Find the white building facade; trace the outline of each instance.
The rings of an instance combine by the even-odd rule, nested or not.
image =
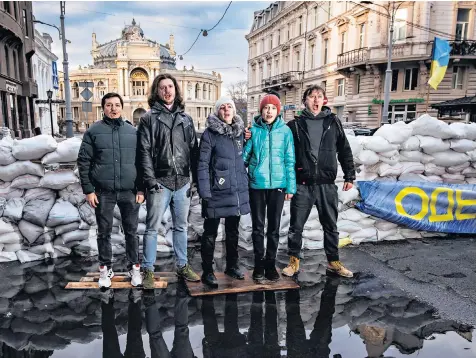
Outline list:
[[[47,90],[53,90],[52,100],[57,100],[58,91],[54,88],[53,81],[53,62],[57,62],[58,58],[51,50],[52,37],[47,33],[41,34],[39,31],[35,30],[35,40],[36,50],[32,60],[33,64],[34,79],[36,80],[38,87],[38,100],[47,100]],[[36,128],[38,126],[41,130],[42,134],[51,134],[51,117],[53,122],[53,132],[58,134],[58,104],[52,104],[52,112],[50,113],[49,104],[40,103],[40,104],[35,103],[34,107]]]
[[[302,108],[301,98],[304,90],[313,83],[326,88],[330,108],[345,122],[355,122],[368,127],[376,127],[380,125],[383,107],[385,72],[387,65],[389,26],[390,22],[387,11],[390,2],[376,2],[366,5],[348,1],[292,2],[279,1],[271,4],[268,8],[255,12],[251,31],[246,37],[249,43],[248,80],[248,120],[258,113],[259,101],[267,92],[274,91],[280,95],[286,121],[292,119]],[[391,102],[389,108],[389,118],[393,121],[403,120],[410,121],[427,111],[436,116],[436,110],[430,109],[432,104],[464,96],[473,96],[476,92],[476,1],[425,1],[417,2],[393,2],[397,6],[393,40]],[[446,75],[438,89],[428,91],[427,83],[429,75],[432,44],[435,36],[449,40],[453,47]]]

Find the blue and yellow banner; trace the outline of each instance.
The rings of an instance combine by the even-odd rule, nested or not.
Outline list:
[[[363,181],[358,183],[362,200],[356,207],[363,212],[394,223],[403,225],[415,230],[450,233],[476,233],[476,185],[441,184],[422,182],[395,182]]]
[[[451,53],[451,47],[448,41],[435,37],[434,42],[432,54],[432,58],[430,74],[430,78],[428,83],[432,88],[436,90],[438,86],[443,79],[445,75],[449,61],[450,51]]]

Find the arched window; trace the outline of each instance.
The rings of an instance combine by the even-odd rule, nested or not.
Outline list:
[[[10,71],[9,50],[7,45],[5,45],[4,48],[6,63],[6,74],[7,76],[11,76]]]
[[[144,96],[147,94],[148,82],[148,76],[146,72],[141,69],[136,69],[131,73],[132,87],[132,96]]]
[[[207,90],[207,86],[205,83],[203,86],[203,97],[201,97],[205,100],[206,98]]]
[[[106,92],[106,87],[103,81],[99,81],[97,84],[97,95],[99,99],[102,99]]]
[[[195,87],[195,99],[199,99],[200,89],[200,85],[197,83]]]
[[[74,98],[78,98],[79,96],[79,87],[77,82],[74,82],[72,87],[73,97]]]

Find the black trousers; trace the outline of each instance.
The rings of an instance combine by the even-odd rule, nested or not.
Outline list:
[[[120,210],[126,245],[126,254],[128,261],[128,271],[134,265],[139,263],[139,238],[137,234],[138,220],[138,215],[140,206],[136,201],[136,195],[131,191],[106,192],[102,191],[97,194],[99,203],[95,209],[96,219],[98,227],[98,240],[99,262],[101,266],[106,265],[109,269],[112,264],[112,256],[111,235],[113,223],[114,206],[117,204]]]
[[[302,238],[302,234],[304,226],[309,217],[313,205],[316,205],[319,215],[319,220],[323,228],[324,234],[324,248],[328,261],[335,261],[339,260],[338,248],[339,236],[337,229],[338,205],[338,196],[336,184],[321,184],[317,185],[298,185],[296,194],[292,197],[290,213],[291,211],[290,225],[288,237],[288,255],[301,258]]]
[[[216,239],[220,222],[220,218],[207,218],[204,222],[204,232],[201,239],[201,248],[202,266],[204,271],[211,272],[213,271],[213,258]],[[227,268],[237,265],[238,261],[238,248],[239,228],[240,216],[225,217],[225,233],[226,237],[225,241],[226,249],[226,258]]]
[[[255,260],[268,259],[275,260],[279,242],[279,235],[281,218],[285,197],[285,189],[250,189],[250,200],[252,223],[252,236]],[[267,243],[266,254],[264,247],[264,228],[266,215],[268,220],[267,235]]]

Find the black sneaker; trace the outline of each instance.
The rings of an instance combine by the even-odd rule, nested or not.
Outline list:
[[[235,279],[242,280],[244,280],[244,275],[237,265],[235,265],[225,270],[225,274]]]
[[[253,272],[252,277],[254,281],[260,282],[264,280],[264,276],[265,272],[262,259],[259,261],[255,261],[255,266]]]
[[[265,272],[264,276],[267,280],[275,282],[280,280],[280,276],[276,269],[274,265],[266,268],[265,267]]]
[[[218,288],[218,282],[216,277],[213,272],[209,272],[207,273],[203,273],[201,277],[201,281],[206,285],[212,288]]]

